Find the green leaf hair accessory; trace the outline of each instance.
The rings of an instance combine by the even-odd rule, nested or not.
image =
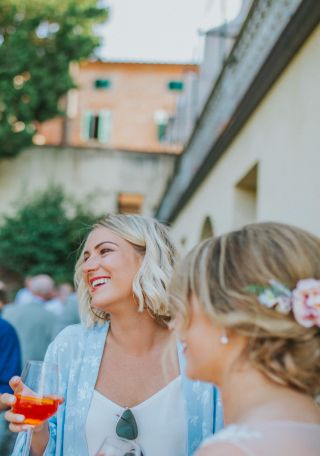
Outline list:
[[[289,288],[288,288],[279,282],[273,279],[269,280],[270,286],[268,287],[253,284],[246,287],[245,290],[254,294],[257,295],[259,302],[264,306],[268,308],[274,308],[280,313],[287,314],[291,311],[292,307],[291,301],[292,293]]]

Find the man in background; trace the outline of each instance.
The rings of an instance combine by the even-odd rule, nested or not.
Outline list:
[[[32,278],[31,276],[27,276],[24,281],[25,286],[18,291],[15,297],[14,301],[16,304],[23,305],[29,304],[35,300],[35,298],[32,293],[30,289],[31,280]]]
[[[12,324],[16,331],[20,342],[22,358],[22,367],[29,360],[43,360],[46,351],[48,346],[53,339],[55,334],[56,316],[45,309],[45,303],[53,297],[55,290],[55,285],[51,277],[45,274],[33,276],[30,280],[30,290],[35,297],[34,301],[24,305],[14,304],[6,305],[2,315],[5,320]]]
[[[76,294],[72,291],[65,300],[64,305],[64,309],[62,313],[57,318],[54,332],[57,334],[65,328],[66,326],[80,323],[78,304]]]

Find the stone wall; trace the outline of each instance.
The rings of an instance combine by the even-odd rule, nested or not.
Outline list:
[[[51,185],[61,185],[69,195],[81,202],[85,201],[95,212],[100,213],[117,210],[117,195],[122,192],[144,195],[144,200],[142,212],[146,214],[152,214],[165,188],[167,180],[173,169],[174,161],[174,156],[168,155],[128,152],[113,150],[42,147],[34,147],[24,151],[13,160],[0,160],[0,217],[4,214],[11,214],[15,212],[17,202],[38,192],[46,189]]]

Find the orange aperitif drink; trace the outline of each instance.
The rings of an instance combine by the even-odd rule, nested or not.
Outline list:
[[[55,396],[44,396],[46,397],[28,396],[19,394],[15,394],[16,401],[12,409],[13,413],[21,414],[25,416],[24,424],[37,425],[46,420],[55,414],[59,406],[63,401],[63,399],[59,397]]]

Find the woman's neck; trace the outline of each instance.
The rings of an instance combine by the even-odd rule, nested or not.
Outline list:
[[[151,350],[156,349],[159,345],[163,346],[163,344],[170,340],[170,331],[166,328],[161,327],[149,313],[146,310],[143,312],[126,313],[125,315],[111,315],[110,322],[110,327],[108,335],[108,343],[112,343],[120,349],[137,356],[143,355]]]
[[[320,415],[311,397],[285,386],[278,385],[270,380],[264,375],[252,367],[248,367],[228,375],[222,383],[221,390],[225,418],[226,424],[262,421],[272,421],[276,420],[281,421],[300,421],[303,415],[303,421],[310,422],[320,422]]]

